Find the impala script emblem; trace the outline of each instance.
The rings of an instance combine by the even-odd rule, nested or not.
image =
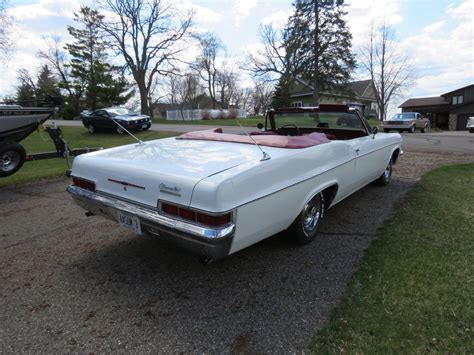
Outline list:
[[[161,183],[159,186],[159,191],[165,193],[171,194],[177,196],[181,196],[181,192],[180,194],[181,188],[175,187],[171,187],[164,185],[166,184]]]

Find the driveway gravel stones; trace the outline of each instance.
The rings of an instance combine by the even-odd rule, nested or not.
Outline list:
[[[326,320],[329,312],[338,300],[365,250],[376,234],[376,230],[390,214],[393,204],[403,196],[423,173],[437,166],[449,163],[473,161],[473,157],[465,155],[447,155],[407,152],[395,167],[391,185],[382,188],[369,185],[330,210],[322,225],[320,237],[309,245],[302,247],[291,245],[282,235],[277,235],[227,258],[206,266],[201,265],[193,255],[160,243],[158,238],[135,236],[112,222],[98,217],[85,218],[84,211],[74,205],[65,190],[69,180],[59,179],[0,189],[0,352],[5,353],[32,352],[112,352],[122,351],[145,352],[293,352],[302,350]]]

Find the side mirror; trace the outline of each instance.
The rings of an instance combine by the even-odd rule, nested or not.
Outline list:
[[[372,134],[374,135],[378,133],[378,127],[376,126],[374,127],[372,127]]]
[[[264,127],[265,126],[261,123],[258,123],[257,126],[258,129],[262,130]]]

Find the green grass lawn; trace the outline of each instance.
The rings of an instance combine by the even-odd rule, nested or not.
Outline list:
[[[397,207],[393,217],[378,231],[378,237],[367,250],[356,273],[352,278],[343,299],[333,312],[326,327],[321,330],[309,347],[313,353],[363,353],[373,354],[396,353],[422,353],[433,352],[459,354],[473,352],[474,346],[474,164],[444,167],[428,173]]]
[[[67,169],[66,160],[57,158],[39,161],[25,162],[24,166],[15,174],[5,178],[0,178],[0,187],[3,186],[27,182],[34,181],[44,178],[59,176],[64,176]],[[65,127],[61,127],[65,139],[72,149],[76,148],[93,147],[102,147],[107,148],[131,143],[135,142],[133,138],[127,135],[120,135],[113,133],[103,133],[89,134],[85,128],[81,127]],[[54,143],[46,132],[39,133],[35,132],[21,142],[28,153],[55,151]],[[134,134],[143,141],[161,138],[176,135],[175,133],[167,133],[152,131],[141,131]]]

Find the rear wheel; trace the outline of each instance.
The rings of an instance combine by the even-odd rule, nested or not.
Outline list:
[[[409,131],[411,133],[415,133],[416,129],[414,124],[413,127],[412,125]]]
[[[19,170],[22,166],[25,160],[26,154],[25,150],[21,144],[17,143],[7,143],[0,146],[0,177],[4,177],[9,176],[13,174]]]
[[[312,197],[306,204],[303,209],[296,219],[289,228],[288,231],[292,240],[298,244],[302,245],[307,244],[313,240],[316,236],[321,222],[325,212],[325,201],[323,193],[321,192]]]
[[[474,128],[472,128],[468,131],[471,133],[474,133]]]
[[[387,186],[391,179],[393,162],[392,163],[392,158],[390,158],[389,162],[385,170],[381,176],[375,181],[376,184],[380,186]]]
[[[388,129],[384,129],[384,132],[387,133],[391,130]]]

